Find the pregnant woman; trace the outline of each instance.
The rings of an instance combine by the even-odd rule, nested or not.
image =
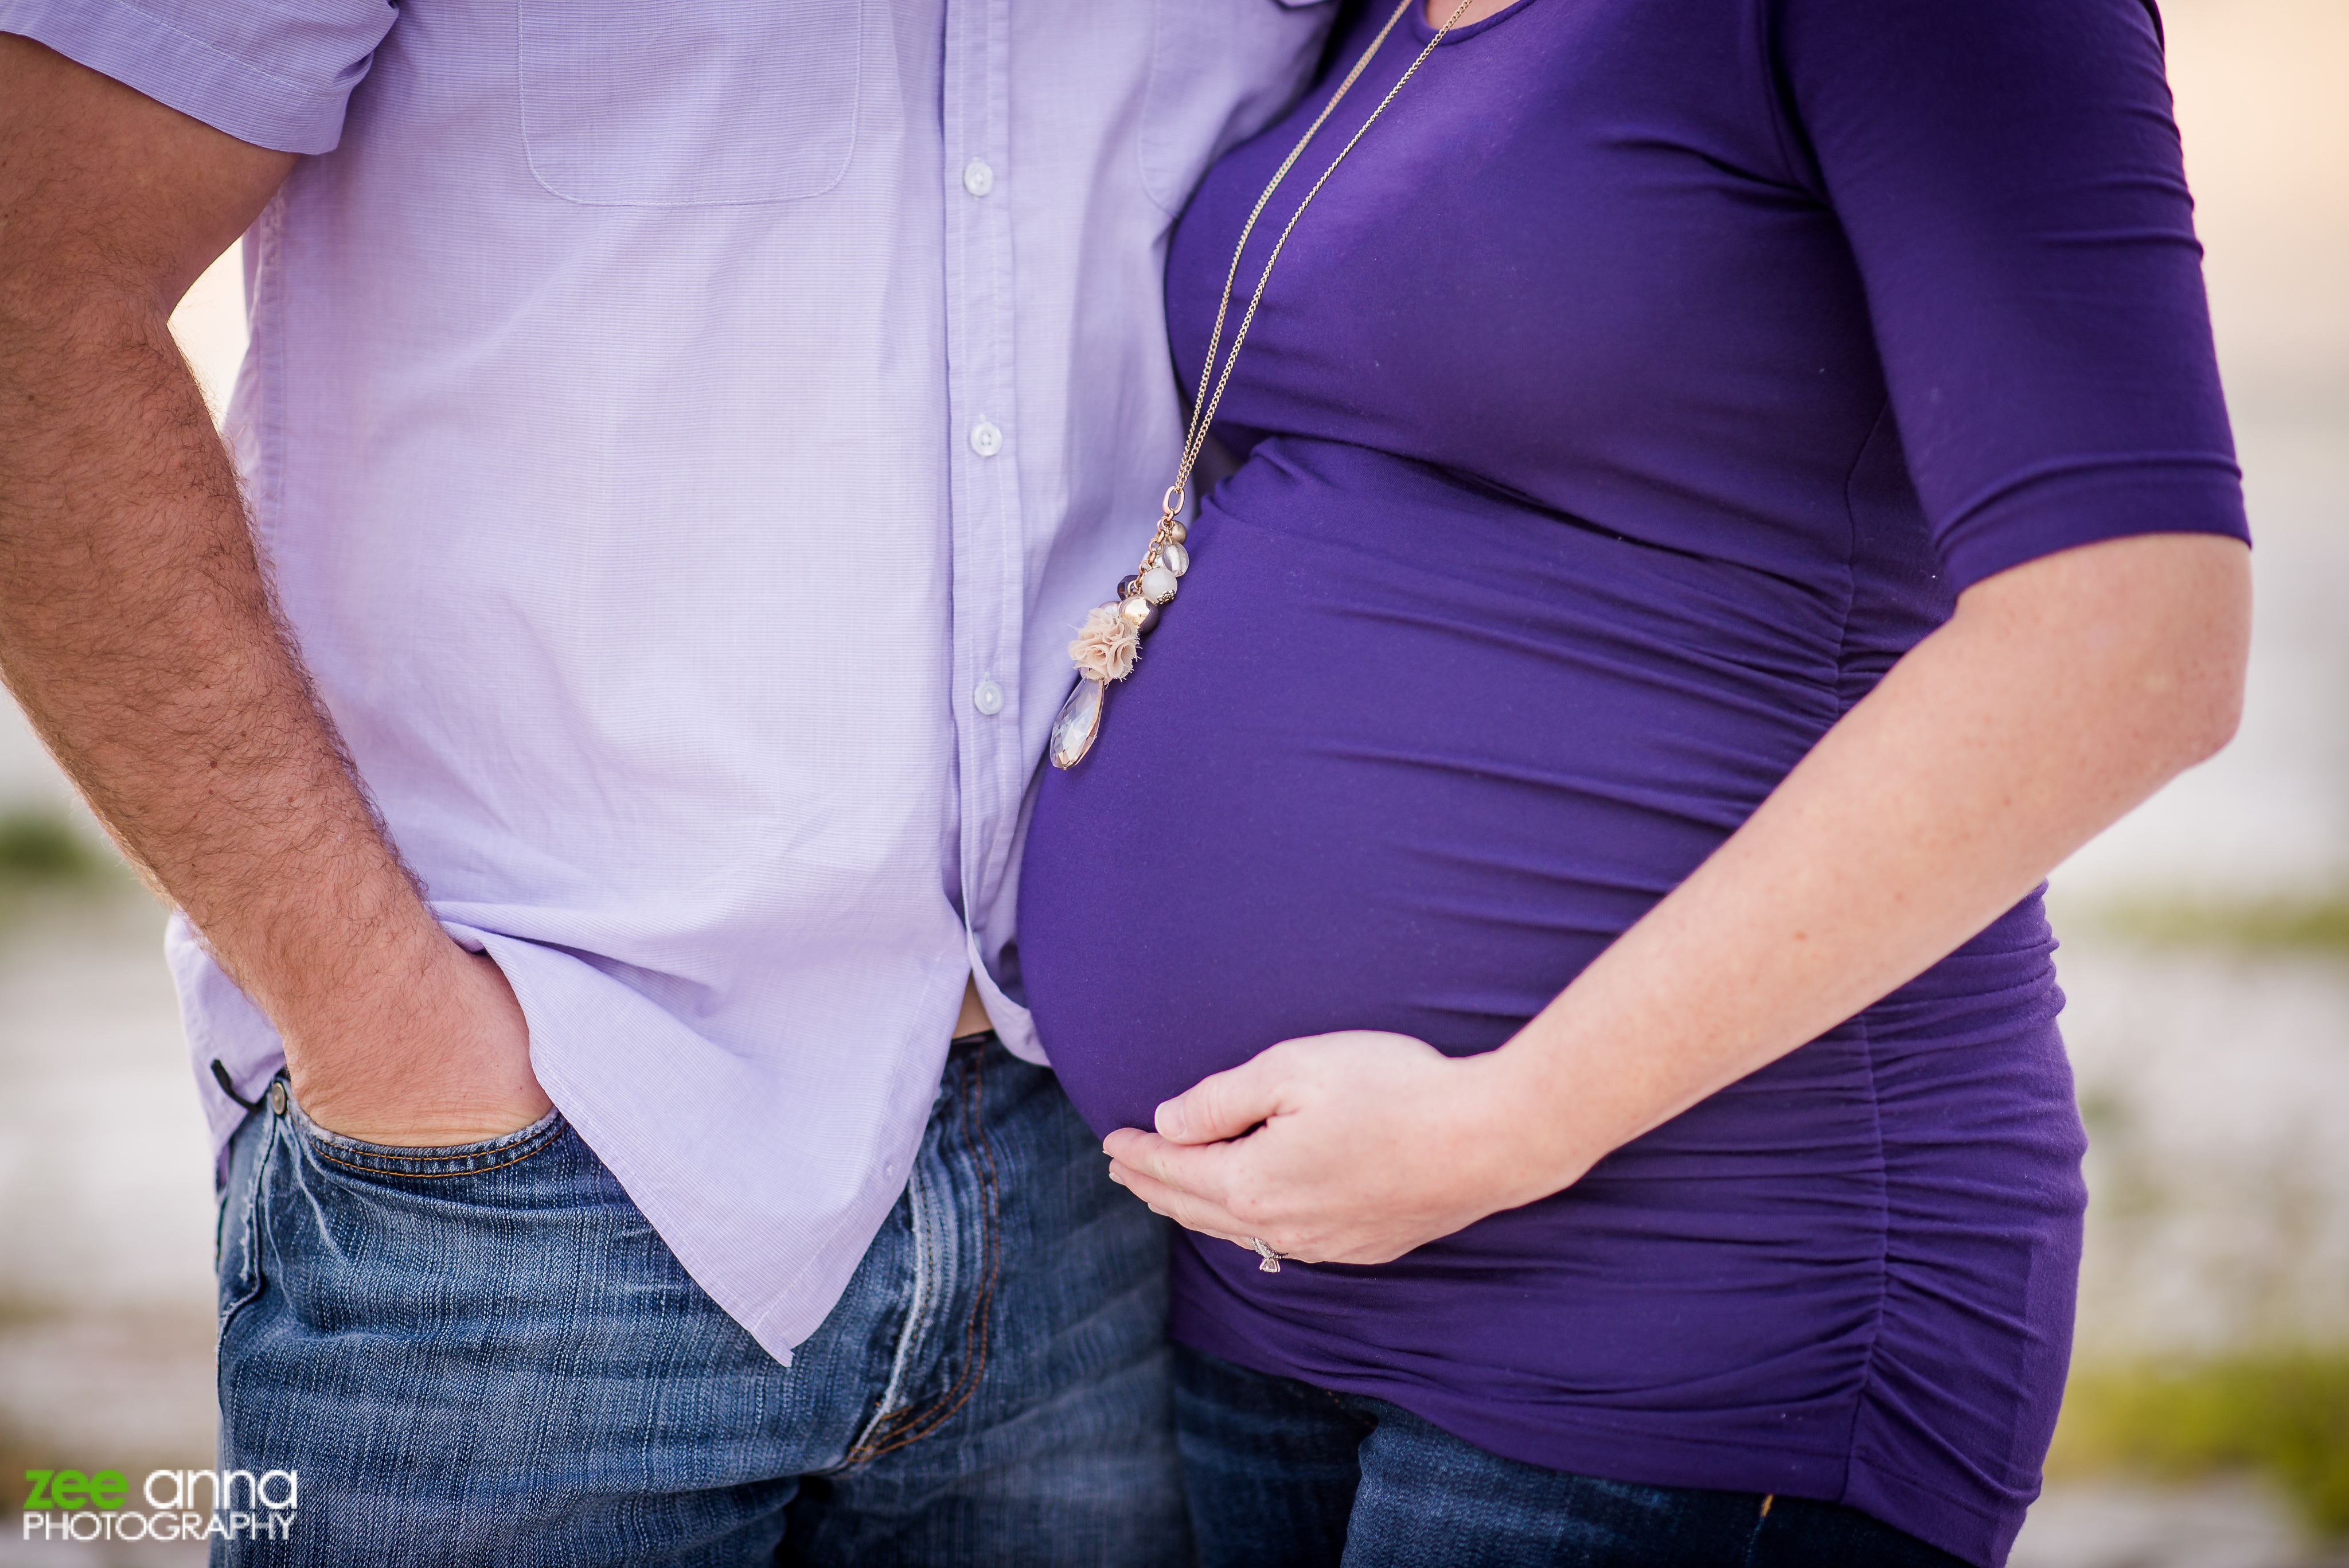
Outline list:
[[[2033,1495],[2066,1370],[2085,1191],[2040,880],[2064,856],[2232,733],[2249,622],[2246,534],[2153,9],[2136,0],[1522,0],[1363,16],[1325,80],[1290,119],[1226,156],[1180,223],[1167,287],[1178,367],[1208,398],[1230,362],[1215,431],[1242,460],[1189,524],[1163,523],[1131,598],[1081,639],[1089,673],[1035,809],[1020,902],[1025,981],[1053,1062],[1134,1192],[1174,1218],[1184,1454],[1208,1563],[2000,1563]],[[1335,107],[1249,226],[1274,173],[1334,99]],[[1125,614],[1156,625],[1128,670]]]

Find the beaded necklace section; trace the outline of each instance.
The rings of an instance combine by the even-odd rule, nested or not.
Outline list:
[[[1449,16],[1301,198],[1275,241],[1227,351],[1218,357],[1232,291],[1252,232],[1282,183],[1404,16],[1422,0],[1402,0],[1275,172],[1243,227],[1227,272],[1174,483],[1162,497],[1162,515],[1135,571],[1118,583],[1116,598],[1092,608],[1068,649],[1079,678],[1052,725],[1048,755],[1055,768],[1071,769],[1087,755],[1101,732],[1109,686],[1130,676],[1141,651],[1142,639],[1156,626],[1162,608],[1173,600],[1191,564],[1183,514],[1188,500],[1188,484],[1232,372],[1284,245],[1315,196],[1468,8],[1472,0],[1458,0]]]

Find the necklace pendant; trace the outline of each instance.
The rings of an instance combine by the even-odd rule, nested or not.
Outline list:
[[[1100,733],[1106,695],[1106,684],[1088,677],[1080,677],[1060,711],[1050,730],[1049,754],[1054,767],[1064,770],[1074,767],[1089,752]]]

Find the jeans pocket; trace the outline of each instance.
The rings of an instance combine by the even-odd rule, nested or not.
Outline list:
[[[262,1268],[264,1189],[283,1123],[265,1106],[250,1113],[232,1138],[228,1173],[220,1192],[216,1249],[219,1323],[223,1331],[237,1311],[259,1294],[265,1282]]]
[[[563,0],[519,0],[518,76],[524,154],[537,181],[555,196],[586,205],[669,207],[785,202],[822,194],[843,177],[854,149],[860,89],[863,4],[857,0],[822,5],[740,5],[723,0],[610,0],[591,7]]]
[[[517,1166],[552,1147],[567,1125],[559,1110],[552,1110],[526,1127],[487,1139],[450,1146],[412,1147],[381,1145],[347,1137],[315,1124],[289,1096],[286,1102],[286,1118],[298,1127],[313,1157],[331,1166],[377,1176],[430,1179],[484,1174]]]

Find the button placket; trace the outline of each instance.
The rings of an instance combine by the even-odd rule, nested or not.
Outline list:
[[[960,877],[964,912],[975,933],[1009,858],[1026,774],[1019,707],[1026,559],[1019,480],[1005,414],[1016,407],[1012,187],[996,162],[1008,131],[1011,27],[1009,0],[950,0],[947,7],[942,131],[946,149],[965,152],[959,171],[949,161],[945,186],[948,396],[968,452],[955,455],[951,520],[955,680],[970,703],[957,728]]]

